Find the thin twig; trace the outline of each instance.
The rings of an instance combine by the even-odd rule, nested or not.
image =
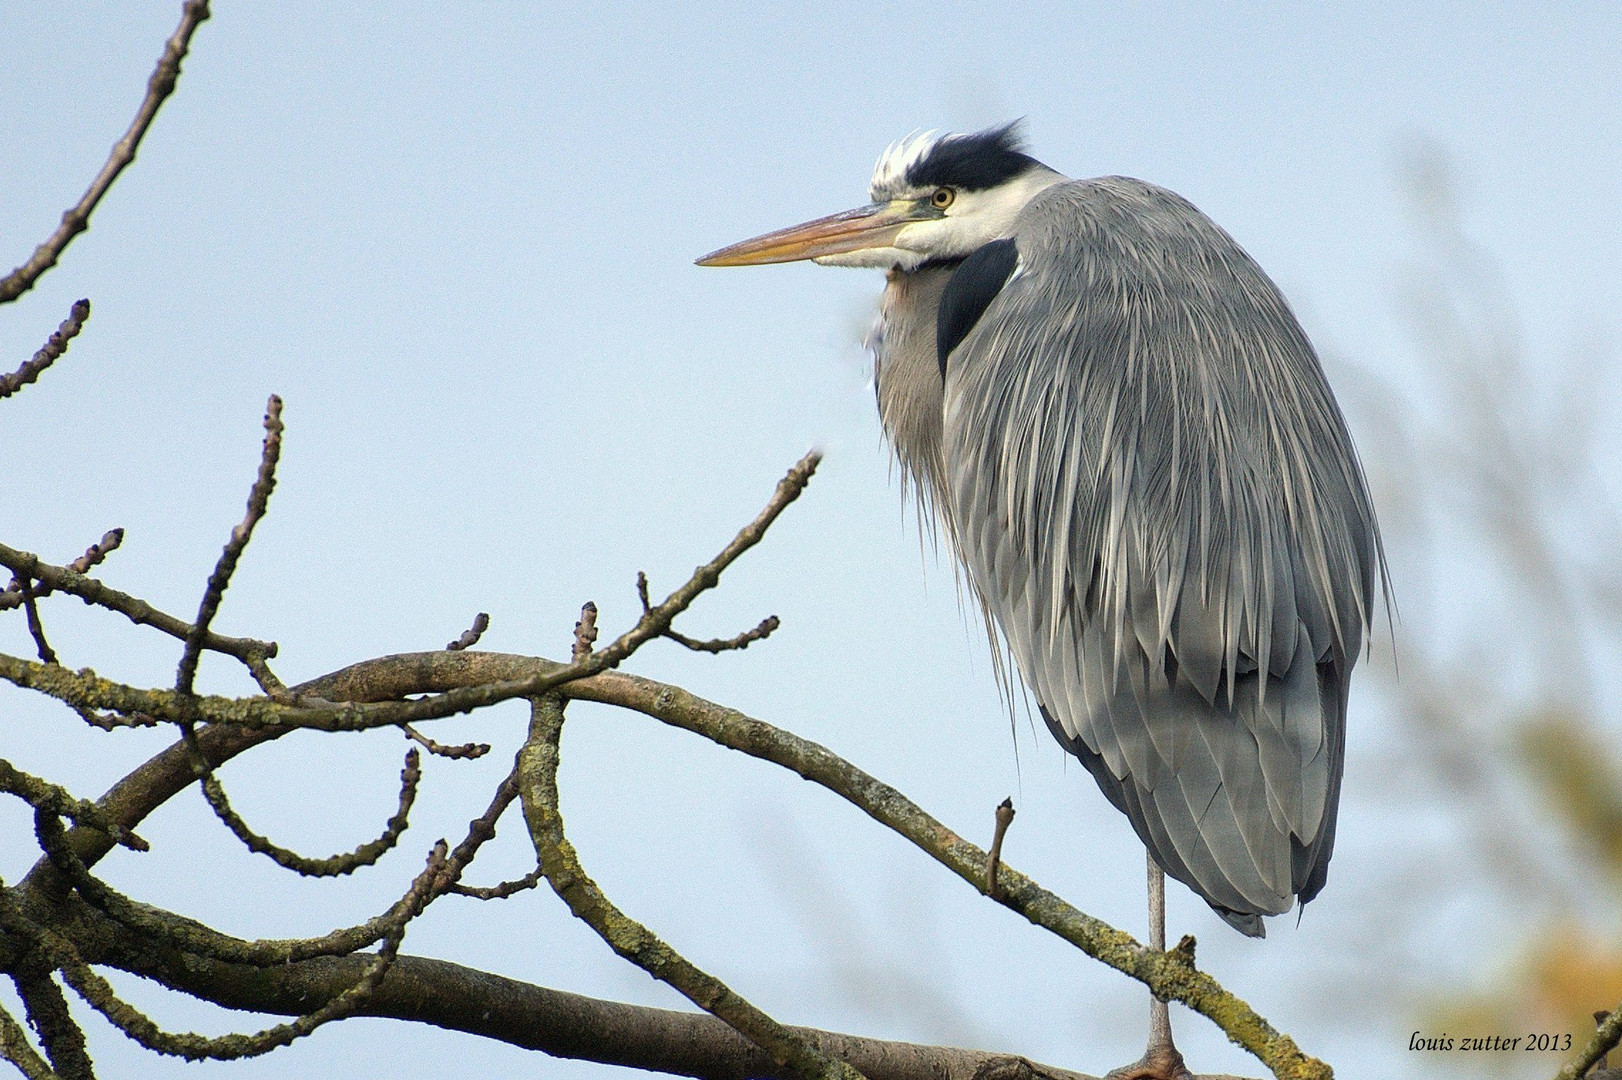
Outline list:
[[[180,640],[187,640],[195,629],[191,623],[155,608],[145,601],[107,586],[100,581],[68,567],[61,567],[43,562],[38,556],[0,543],[0,565],[10,569],[17,578],[30,577],[44,587],[76,596],[88,604],[119,613],[134,623],[151,627]],[[233,638],[209,632],[204,639],[204,647],[244,661],[251,657],[274,657],[277,652],[276,643],[244,638]],[[6,607],[5,598],[9,591],[0,594],[0,611]],[[22,600],[19,592],[10,607],[18,606]]]
[[[472,759],[484,756],[492,749],[490,744],[472,742],[454,745],[442,744],[422,734],[409,724],[402,724],[401,727],[407,737],[416,742],[433,755],[453,759]]]
[[[587,601],[582,607],[580,617],[574,628],[571,655],[573,661],[579,662],[590,657],[598,635],[596,623],[598,612],[595,602]]]
[[[73,703],[67,703],[86,723],[103,731],[112,731],[124,729],[156,727],[167,722],[141,712],[132,712],[125,714],[98,712],[93,708]]]
[[[233,964],[272,968],[319,957],[350,955],[383,939],[391,929],[407,919],[422,895],[431,898],[440,894],[446,860],[430,858],[425,869],[412,881],[405,894],[383,913],[357,925],[340,928],[316,938],[247,941],[227,935],[201,924],[134,901],[91,874],[71,845],[55,814],[36,810],[35,834],[52,867],[61,872],[90,906],[141,935],[167,943],[185,955]]]
[[[448,892],[459,891],[460,876],[473,861],[482,845],[496,835],[496,826],[500,818],[519,796],[517,765],[513,769],[497,788],[487,809],[480,817],[470,821],[466,838],[452,850],[436,886],[436,896]]]
[[[174,691],[143,690],[101,678],[89,671],[73,672],[0,654],[0,678],[73,704],[126,714],[137,713],[183,725],[204,721],[241,725],[338,731],[357,731],[446,717],[520,697],[534,697],[562,685],[614,668],[646,642],[660,636],[702,593],[716,586],[723,571],[760,540],[774,521],[803,491],[821,458],[815,450],[800,460],[779,483],[766,508],[709,562],[696,568],[691,578],[606,647],[567,665],[518,680],[463,687],[413,701],[394,701],[368,705],[324,703],[282,704],[270,700],[191,696]],[[9,550],[0,545],[0,563]]]
[[[404,910],[383,936],[380,949],[356,982],[319,1007],[289,1023],[276,1025],[252,1034],[233,1034],[217,1037],[165,1032],[138,1010],[118,997],[108,982],[83,963],[69,964],[62,969],[64,978],[83,999],[133,1040],[153,1051],[192,1060],[232,1060],[262,1055],[307,1035],[325,1023],[353,1014],[379,985],[395,959],[407,925],[430,903],[445,857],[445,841],[440,841],[429,855],[428,868],[413,887]]]
[[[18,583],[22,596],[25,609],[27,626],[34,641],[40,661],[48,665],[55,665],[59,663],[57,656],[49,644],[44,632],[32,583],[26,578],[22,578]]]
[[[469,629],[465,631],[455,640],[446,645],[447,651],[461,651],[470,648],[477,643],[489,625],[489,614],[481,612],[476,614]]]
[[[78,558],[68,565],[68,569],[79,574],[87,574],[89,570],[102,563],[110,553],[120,547],[125,535],[125,530],[120,526],[107,531],[99,541],[92,545]]]
[[[144,852],[150,849],[148,842],[111,819],[96,803],[76,798],[64,788],[18,769],[8,761],[0,759],[0,790],[16,796],[36,809],[69,818],[78,824],[101,831],[116,843],[135,851]]]
[[[246,514],[242,522],[234,527],[209,579],[178,667],[175,689],[182,695],[191,695],[197,667],[209,629],[242,553],[250,540],[255,526],[266,512],[269,498],[275,487],[275,471],[279,458],[283,428],[281,417],[282,401],[277,395],[270,395],[263,423],[266,432],[258,471],[248,497]]]
[[[304,876],[323,877],[347,875],[362,867],[371,866],[396,845],[409,824],[409,814],[417,794],[421,774],[419,753],[414,747],[408,751],[402,771],[397,812],[387,821],[382,834],[352,850],[323,858],[311,858],[277,845],[251,829],[231,806],[223,786],[196,747],[195,734],[188,731],[187,738],[204,795],[217,816],[249,850],[266,856],[279,865]]]
[[[80,299],[73,304],[69,316],[30,359],[22,364],[15,372],[0,376],[0,399],[6,398],[37,379],[39,375],[66,352],[69,343],[81,330],[90,313],[89,299]]]
[[[270,668],[264,655],[251,653],[241,659],[256,682],[271,700],[292,704],[294,699],[285,685]]]
[[[985,893],[991,898],[999,900],[998,874],[1004,837],[1016,814],[1011,795],[999,804],[995,812],[995,829],[987,860]]]
[[[664,636],[691,650],[717,654],[725,651],[744,650],[753,642],[765,639],[780,627],[780,618],[774,615],[766,618],[754,628],[743,632],[731,638],[723,639],[699,640],[691,638],[672,629],[666,631]]]
[[[173,91],[192,36],[198,26],[209,17],[209,0],[189,0],[184,6],[180,24],[166,43],[164,52],[148,82],[146,93],[130,126],[114,145],[106,162],[76,205],[65,212],[58,227],[46,241],[38,246],[29,260],[0,281],[0,303],[13,301],[32,287],[41,275],[54,266],[72,239],[87,228],[91,214],[123,169],[133,161],[139,144],[163,102]]]
[[[455,884],[446,891],[459,895],[467,896],[482,900],[503,899],[520,892],[535,888],[544,875],[538,867],[521,878],[501,882],[496,885],[485,887]]]
[[[617,954],[679,991],[698,1006],[720,1018],[767,1053],[779,1065],[806,1080],[858,1080],[862,1075],[849,1065],[824,1054],[676,952],[644,926],[624,915],[586,874],[565,834],[558,803],[557,776],[560,737],[564,716],[564,700],[555,694],[534,699],[529,738],[518,754],[517,771],[525,818],[545,877],[576,916],[590,925]]]

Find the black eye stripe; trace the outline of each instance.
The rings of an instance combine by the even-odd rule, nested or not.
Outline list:
[[[907,168],[904,179],[909,185],[922,188],[946,187],[972,191],[993,188],[1036,166],[1038,162],[1025,153],[1019,122],[1015,122],[973,134],[947,136],[935,144],[928,153]]]

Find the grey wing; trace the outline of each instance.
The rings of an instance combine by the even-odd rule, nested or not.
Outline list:
[[[1274,285],[1233,240],[1179,196],[1139,181],[1115,177],[1058,184],[1033,200],[1016,225],[1018,261],[1006,284],[947,359],[942,452],[949,528],[978,594],[1058,738],[1078,755],[1167,872],[1190,886],[1244,933],[1261,934],[1261,919],[1318,894],[1331,852],[1342,767],[1347,684],[1370,619],[1380,539],[1351,441],[1312,348]]]

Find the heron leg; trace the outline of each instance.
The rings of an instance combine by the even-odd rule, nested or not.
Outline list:
[[[1105,1080],[1194,1080],[1173,1042],[1167,1002],[1151,995],[1149,1041],[1144,1055],[1137,1063],[1110,1071]],[[1150,854],[1148,860],[1148,902],[1150,927],[1149,942],[1151,949],[1165,951],[1165,879],[1162,871]]]

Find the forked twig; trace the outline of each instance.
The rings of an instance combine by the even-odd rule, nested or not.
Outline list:
[[[565,666],[517,680],[460,687],[419,699],[365,704],[299,701],[291,703],[256,698],[237,700],[144,690],[100,678],[89,672],[73,672],[0,654],[0,678],[75,705],[143,715],[183,725],[206,721],[253,727],[302,728],[333,731],[358,731],[446,717],[520,697],[531,698],[562,685],[614,668],[648,641],[663,635],[673,620],[706,591],[716,586],[725,569],[760,540],[773,522],[804,490],[821,458],[815,450],[801,459],[780,482],[764,509],[709,562],[697,567],[689,579],[606,647]],[[9,550],[0,545],[0,564],[8,557]],[[32,567],[38,562],[24,560],[22,565]]]
[[[64,570],[80,575],[86,574],[93,567],[100,564],[110,553],[121,545],[124,535],[123,528],[116,528],[105,533],[101,540],[89,547],[85,553],[68,565]],[[0,592],[0,611],[12,609],[22,604],[21,576],[14,575],[12,585]],[[35,591],[36,598],[44,598],[54,590],[50,584],[41,583]]]

